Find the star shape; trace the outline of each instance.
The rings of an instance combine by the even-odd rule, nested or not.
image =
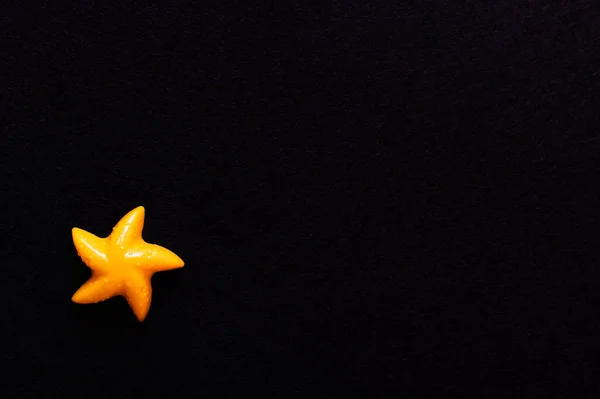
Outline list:
[[[147,243],[142,239],[145,211],[144,207],[140,206],[125,215],[115,226],[111,234],[105,238],[98,237],[93,234],[78,228],[73,228],[72,233],[74,244],[79,256],[92,271],[92,275],[89,280],[82,285],[72,297],[73,302],[81,304],[97,303],[115,296],[121,296],[125,297],[138,320],[143,321],[148,313],[151,301],[152,288],[150,282],[152,275],[156,272],[175,269],[183,267],[184,263],[176,254],[161,246]]]

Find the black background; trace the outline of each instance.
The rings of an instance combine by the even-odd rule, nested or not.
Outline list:
[[[0,288],[2,386],[8,397],[174,397],[221,396],[231,391],[297,393],[320,397],[340,397],[342,390],[373,398],[376,390],[426,398],[431,387],[446,395],[474,391],[478,397],[597,397],[591,386],[597,371],[600,264],[600,116],[600,13],[594,1],[437,2],[288,2],[250,6],[234,2],[128,1],[114,7],[90,0],[69,4],[3,2],[0,8],[0,38],[2,257]],[[187,264],[182,270],[155,274],[152,307],[141,325],[120,297],[95,305],[74,305],[69,299],[90,274],[72,245],[71,228],[76,226],[102,236],[128,211],[141,204],[146,208],[145,240],[173,249]]]

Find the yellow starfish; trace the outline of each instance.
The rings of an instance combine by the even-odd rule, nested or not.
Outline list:
[[[87,266],[92,270],[92,277],[78,289],[72,298],[73,302],[82,304],[95,303],[120,295],[125,297],[134,313],[140,322],[144,320],[150,307],[152,287],[149,281],[155,272],[169,270],[183,267],[184,263],[177,255],[165,248],[157,245],[146,243],[142,238],[145,211],[144,207],[140,206],[131,211],[118,222],[109,236],[104,239],[78,228],[73,228],[72,232],[74,244],[79,255]]]

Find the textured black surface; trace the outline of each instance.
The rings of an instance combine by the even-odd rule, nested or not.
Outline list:
[[[0,182],[2,248],[0,287],[2,389],[13,397],[192,397],[236,391],[314,393],[309,397],[339,397],[341,390],[376,398],[375,391],[399,392],[402,397],[420,398],[474,391],[477,397],[598,397],[590,385],[597,375],[600,238],[599,6],[592,1],[438,2],[290,2],[249,6],[227,2],[123,2],[118,8],[87,0],[68,5],[4,3],[0,6]],[[71,304],[70,297],[90,274],[73,249],[70,233],[74,226],[105,236],[122,215],[140,204],[146,206],[145,240],[170,248],[186,261],[184,270],[155,274],[153,303],[147,320],[140,326],[122,298],[87,306]]]

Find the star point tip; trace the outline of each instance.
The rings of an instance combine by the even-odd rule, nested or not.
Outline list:
[[[143,322],[145,319],[147,315],[148,314],[142,315],[136,315],[138,314],[135,315],[137,319],[139,322]]]
[[[83,304],[85,303],[82,296],[79,292],[75,292],[77,293],[73,294],[72,299],[71,297],[72,302],[79,304]]]
[[[72,229],[72,237],[75,239],[81,236],[84,231],[85,230],[83,230],[79,228],[75,227],[73,228]]]

